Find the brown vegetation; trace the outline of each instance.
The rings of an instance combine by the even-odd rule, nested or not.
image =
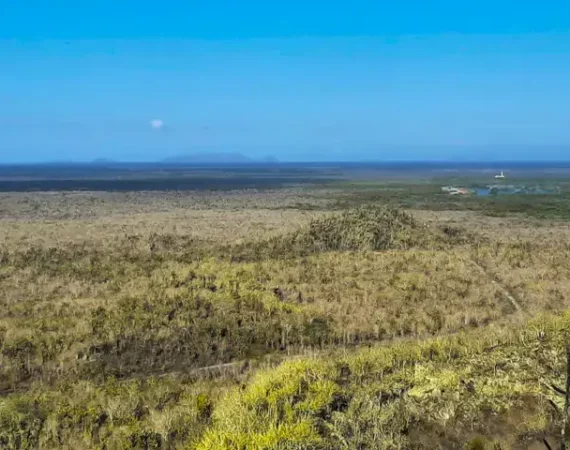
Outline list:
[[[558,313],[570,307],[567,283],[570,267],[566,225],[534,227],[534,223],[482,217],[458,212],[409,214],[396,209],[374,206],[334,213],[293,208],[297,205],[324,205],[321,195],[293,190],[266,193],[165,195],[151,194],[4,194],[0,208],[5,214],[0,231],[0,446],[11,448],[376,448],[472,448],[510,448],[551,433],[557,423],[548,411],[539,377],[559,378],[561,345],[568,321],[539,321],[512,332],[498,332],[498,328],[517,327],[523,319],[508,297],[514,296],[527,316],[543,312]],[[464,337],[418,344],[415,340],[466,332]],[[352,349],[357,346],[376,347],[370,351]],[[406,344],[382,345],[409,339]],[[275,363],[293,359],[276,369]]]

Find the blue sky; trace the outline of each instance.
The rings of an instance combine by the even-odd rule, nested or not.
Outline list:
[[[566,1],[391,2],[353,0],[349,2],[321,1],[172,1],[165,2],[100,0],[96,2],[0,0],[0,163],[107,158],[132,161],[158,160],[177,154],[197,152],[240,152],[253,157],[274,155],[284,160],[441,159],[479,160],[502,159],[570,159],[570,2]]]

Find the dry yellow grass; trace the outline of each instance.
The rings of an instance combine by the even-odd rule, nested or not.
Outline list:
[[[516,242],[520,240],[527,241],[551,243],[570,240],[570,225],[567,221],[551,220],[547,219],[541,220],[518,215],[502,217],[491,217],[472,211],[445,211],[411,210],[410,212],[421,221],[438,225],[447,225],[458,226],[474,232],[494,242]]]
[[[0,193],[0,218],[40,220],[83,219],[91,220],[95,218],[125,216],[143,213],[159,214],[180,210],[215,210],[234,211],[242,209],[278,209],[295,208],[302,206],[325,209],[327,205],[334,201],[331,191],[323,189],[315,190],[300,188],[273,190],[199,191],[107,192],[46,192],[24,193]]]
[[[88,220],[84,219],[36,220],[8,219],[0,220],[0,245],[8,249],[21,249],[35,245],[47,247],[65,245],[70,243],[109,246],[113,246],[115,240],[130,236],[146,238],[153,234],[165,234],[190,237],[212,241],[232,243],[241,240],[249,239],[253,236],[263,238],[294,230],[322,213],[309,211],[256,209],[231,211],[215,210],[179,210],[174,211],[139,213],[126,215],[108,216]]]
[[[298,203],[326,206],[326,200],[293,190],[274,193],[194,193],[186,197],[173,194],[13,194],[0,196],[0,250],[0,389],[6,401],[0,401],[0,414],[17,414],[5,422],[17,428],[18,394],[26,401],[40,397],[48,409],[66,405],[60,417],[50,409],[36,420],[49,418],[42,438],[49,448],[60,436],[61,448],[98,448],[97,439],[104,439],[109,448],[130,442],[134,448],[144,448],[149,442],[194,443],[209,425],[213,399],[219,395],[217,381],[195,383],[196,368],[247,360],[253,365],[268,355],[283,357],[309,352],[368,345],[404,337],[411,339],[515,323],[522,320],[509,297],[515,298],[527,315],[570,309],[570,227],[564,223],[478,216],[474,213],[413,211],[413,216],[433,228],[464,229],[473,233],[469,240],[437,249],[415,247],[373,251],[316,251],[306,256],[273,255],[237,262],[219,253],[220,245],[245,244],[294,231],[326,212],[293,208]],[[313,435],[302,423],[291,432]],[[329,384],[315,385],[316,403],[320,394]],[[332,421],[340,430],[357,425]],[[411,374],[403,370],[402,378],[391,382],[404,383]],[[242,382],[241,365],[231,374]],[[109,380],[111,375],[124,380],[119,386]],[[174,374],[186,374],[190,379],[168,378]],[[77,404],[66,403],[71,396],[78,396]],[[95,429],[81,429],[85,422]],[[506,383],[497,396],[505,395]],[[104,427],[107,438],[98,435]],[[197,435],[190,439],[188,428]],[[82,407],[94,404],[86,413]]]

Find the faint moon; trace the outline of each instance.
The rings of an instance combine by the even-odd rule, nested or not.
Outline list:
[[[150,124],[151,128],[156,129],[160,129],[164,127],[164,123],[163,120],[159,119],[154,119],[150,121]]]

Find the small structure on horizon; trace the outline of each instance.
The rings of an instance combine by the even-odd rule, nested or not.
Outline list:
[[[466,195],[471,193],[469,190],[463,187],[444,186],[440,188],[442,191],[447,193],[450,195]]]
[[[501,169],[501,173],[497,175],[495,175],[495,179],[505,179],[504,171],[502,170]]]

